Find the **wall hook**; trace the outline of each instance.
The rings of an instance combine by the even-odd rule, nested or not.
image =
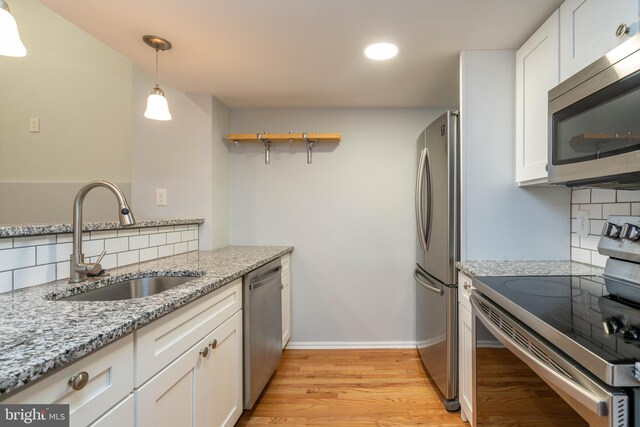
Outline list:
[[[258,133],[257,135],[257,139],[258,141],[263,143],[265,148],[265,164],[270,164],[270,150],[271,144],[268,138],[263,138],[263,134],[262,133]]]
[[[307,164],[312,164],[312,150],[314,145],[314,141],[309,140],[308,135],[307,133],[303,133],[303,139],[307,144]]]
[[[234,140],[233,143],[234,141],[235,147],[239,147],[239,143],[238,140]]]

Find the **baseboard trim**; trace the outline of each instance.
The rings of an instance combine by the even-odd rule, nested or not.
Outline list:
[[[316,349],[403,349],[416,348],[416,341],[386,341],[364,342],[314,342],[310,341],[306,342],[300,342],[290,341],[285,348],[290,349],[303,349],[307,350]]]

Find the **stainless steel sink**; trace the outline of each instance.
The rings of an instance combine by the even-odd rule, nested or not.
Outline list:
[[[157,294],[177,286],[184,283],[195,279],[195,277],[183,276],[155,276],[129,280],[120,282],[60,299],[64,301],[104,301],[125,300],[145,297]]]

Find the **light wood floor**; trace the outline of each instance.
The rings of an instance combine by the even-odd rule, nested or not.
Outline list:
[[[277,424],[301,426],[308,425],[325,426],[464,426],[459,413],[449,414],[443,407],[433,385],[421,365],[417,350],[285,350],[276,374],[258,404],[252,412],[245,411],[237,426]]]

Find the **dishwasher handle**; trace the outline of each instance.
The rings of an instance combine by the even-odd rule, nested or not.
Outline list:
[[[282,270],[282,266],[278,266],[272,274],[271,274],[267,277],[259,281],[255,282],[249,284],[249,290],[253,290],[265,285]]]

